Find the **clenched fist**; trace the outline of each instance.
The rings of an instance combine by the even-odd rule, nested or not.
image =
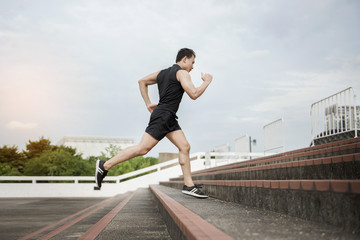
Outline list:
[[[201,79],[206,82],[210,83],[212,81],[213,77],[211,74],[207,73],[203,74],[205,73],[201,73]]]

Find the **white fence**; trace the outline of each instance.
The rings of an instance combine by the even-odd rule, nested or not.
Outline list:
[[[257,153],[241,152],[209,152],[205,154],[205,168],[209,168],[224,165],[248,160],[256,158],[261,157],[272,155],[272,154]]]
[[[22,177],[0,176],[0,197],[108,197],[129,191],[133,191],[140,187],[147,187],[151,184],[157,184],[161,181],[167,181],[171,178],[183,175],[177,158],[169,161],[138,170],[133,172],[117,176],[107,176],[101,190],[94,190],[95,182],[93,176],[87,177],[69,177],[65,176],[53,177]],[[250,156],[255,157],[261,157],[265,154],[251,153],[244,154],[228,152],[224,153],[210,152],[209,153],[201,152],[190,155],[191,170],[196,171],[211,167],[247,160]],[[154,172],[125,181],[123,180],[143,174],[153,171]],[[220,159],[215,159],[215,157],[224,157]]]
[[[359,117],[360,111],[359,106],[356,105],[356,94],[353,88],[351,87],[346,89],[321,100],[316,102],[311,105],[312,136],[312,142],[314,146],[314,140],[335,135],[343,133],[350,132],[354,131],[355,137],[357,137],[357,130],[359,129],[360,123]]]

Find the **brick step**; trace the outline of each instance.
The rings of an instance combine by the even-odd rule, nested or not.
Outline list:
[[[91,239],[104,240],[127,239],[140,239],[144,240],[149,239],[153,239],[170,240],[171,238],[167,229],[167,225],[156,207],[151,191],[147,188],[139,188],[132,197],[121,210],[110,215],[112,219],[103,223],[99,222],[92,227],[93,231],[88,231],[86,235],[84,235],[79,239]],[[97,236],[92,233],[96,231],[100,233]],[[103,229],[97,230],[100,226]]]
[[[151,185],[150,188],[153,193],[155,197],[155,200],[160,211],[167,224],[169,233],[173,239],[210,239],[216,240],[220,239],[229,240],[233,238],[228,235],[203,219],[196,214],[179,203],[165,193],[164,188],[160,188],[154,185]],[[176,194],[182,195],[179,190]],[[196,201],[198,199],[191,199]]]
[[[254,159],[225,165],[193,172],[193,174],[209,172],[214,172],[214,171],[230,169],[255,166],[271,164],[276,163],[281,163],[295,161],[307,160],[323,158],[332,157],[340,157],[344,155],[349,155],[353,154],[360,153],[360,138],[353,138],[351,142],[343,145],[338,145],[331,147],[324,148],[310,151],[298,152],[292,154],[294,151]]]
[[[283,153],[278,154],[278,155],[287,154],[289,155],[302,152],[317,150],[325,148],[335,147],[348,144],[355,143],[359,142],[360,140],[357,138],[348,138],[350,139],[346,139],[332,142],[324,144],[317,145],[315,146],[303,148],[297,149]]]
[[[226,201],[240,204],[265,210],[273,211],[310,221],[338,226],[353,233],[360,234],[360,180],[219,180],[195,181],[195,184],[204,184],[203,189],[205,193],[212,197]],[[183,181],[160,182],[161,186],[162,185],[178,189],[182,189]]]
[[[192,176],[194,180],[255,180],[260,179],[264,180],[273,179],[283,180],[292,179],[360,179],[360,153],[331,157],[319,158],[313,159],[271,164],[247,167],[220,170],[209,172],[194,172]],[[180,181],[184,179],[181,176],[176,178],[171,178],[172,181]]]
[[[182,194],[180,190],[160,185],[153,185],[149,187],[153,191],[158,207],[166,222],[172,239],[302,239],[306,240],[311,239],[356,239],[360,236],[347,231],[338,226],[334,226],[322,223],[317,223],[301,219],[272,211],[262,210],[244,205],[212,198],[202,199],[197,199],[188,195]]]

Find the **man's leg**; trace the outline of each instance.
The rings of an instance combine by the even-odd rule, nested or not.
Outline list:
[[[145,132],[139,144],[129,147],[125,149],[109,160],[107,161],[97,160],[96,165],[95,174],[95,178],[96,184],[99,190],[101,188],[103,179],[105,178],[109,169],[117,164],[128,160],[132,158],[137,156],[144,155],[152,149],[159,141],[154,138],[149,134]]]
[[[194,185],[191,175],[190,158],[189,153],[190,155],[190,146],[182,130],[177,130],[167,134],[166,136],[179,150],[179,162],[181,166],[184,178],[184,184],[189,187]]]
[[[128,160],[134,157],[144,155],[150,151],[159,141],[153,137],[149,134],[145,132],[139,144],[126,148],[112,158],[105,162],[104,165],[105,170],[109,170],[112,167],[120,163]]]

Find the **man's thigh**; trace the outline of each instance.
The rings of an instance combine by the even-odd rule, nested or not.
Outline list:
[[[176,147],[180,149],[184,148],[188,148],[189,146],[189,144],[182,130],[178,130],[170,132],[165,136],[176,146]]]
[[[156,139],[152,136],[146,132],[143,135],[143,136],[139,144],[142,148],[151,149],[160,141]]]

